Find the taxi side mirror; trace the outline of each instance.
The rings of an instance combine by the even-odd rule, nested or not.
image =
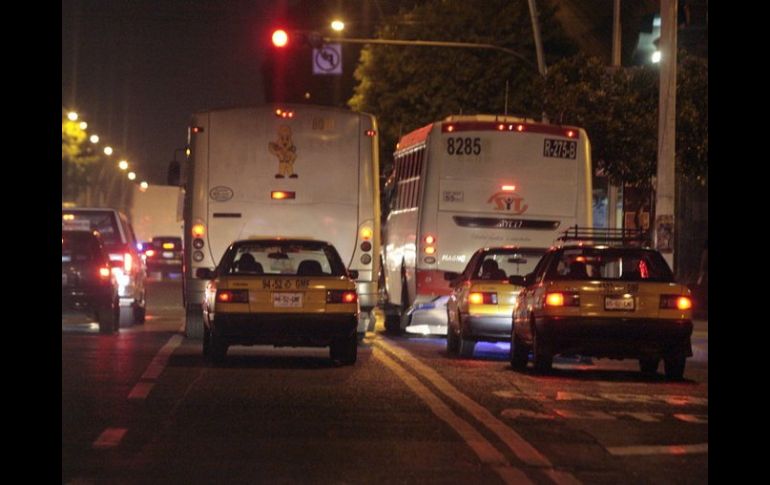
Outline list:
[[[200,279],[214,279],[215,277],[215,272],[212,270],[208,268],[198,268],[195,273],[195,276]]]
[[[452,281],[460,277],[460,273],[454,272],[445,272],[444,275],[444,280],[448,281]]]
[[[508,279],[509,283],[519,286],[526,286],[526,276],[520,275],[510,275]]]
[[[355,279],[359,278],[359,274],[358,270],[348,270],[348,275],[349,273],[350,278]]]

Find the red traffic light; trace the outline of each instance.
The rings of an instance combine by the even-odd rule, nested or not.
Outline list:
[[[274,46],[279,48],[286,47],[288,44],[289,39],[288,35],[286,31],[281,29],[278,29],[272,32],[272,42]]]

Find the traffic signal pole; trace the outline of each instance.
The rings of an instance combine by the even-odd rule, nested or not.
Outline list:
[[[675,148],[677,40],[677,0],[661,0],[661,33],[659,46],[661,51],[659,105],[658,152],[656,185],[655,228],[654,239],[655,245],[675,272],[674,263],[675,211]]]

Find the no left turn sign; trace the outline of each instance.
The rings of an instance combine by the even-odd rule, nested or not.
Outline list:
[[[319,48],[313,48],[313,74],[328,74],[337,75],[342,74],[341,44],[326,44]]]

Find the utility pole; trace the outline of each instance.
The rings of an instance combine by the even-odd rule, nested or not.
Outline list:
[[[537,8],[534,0],[528,0],[531,19],[536,50],[538,69],[541,76],[545,77],[547,70],[545,63],[543,50],[540,32]]]
[[[612,64],[613,68],[619,68],[621,65],[621,45],[620,4],[621,0],[614,0],[613,15],[612,57]],[[608,197],[608,227],[612,229],[618,228],[617,211],[618,198],[619,194],[618,186],[609,181],[609,176],[607,183]],[[623,226],[621,221],[620,227]]]
[[[655,246],[661,253],[674,271],[675,205],[675,171],[676,97],[677,39],[677,0],[661,0],[661,33],[659,47],[661,52],[660,73],[658,152],[656,186],[655,231],[654,238]]]

